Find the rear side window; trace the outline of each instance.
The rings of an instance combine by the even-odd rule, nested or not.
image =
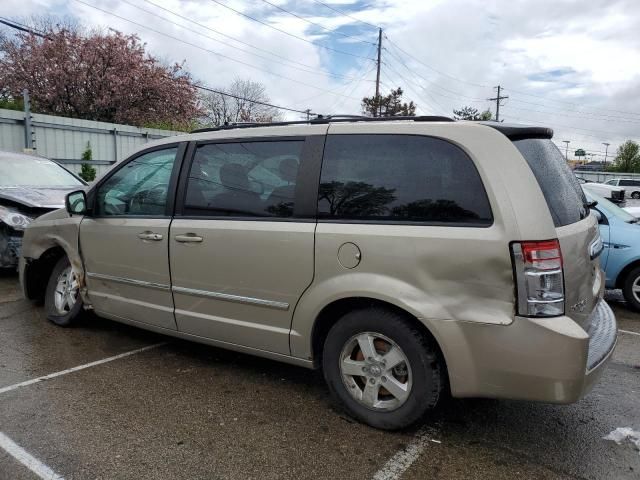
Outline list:
[[[575,223],[586,217],[588,213],[585,207],[586,199],[577,179],[570,169],[560,151],[550,139],[539,139],[533,138],[518,140],[513,142],[525,159],[535,176],[544,196],[556,227],[559,227]]]
[[[634,180],[621,180],[619,183],[620,186],[636,186],[640,185],[640,181]]]
[[[185,215],[211,216],[291,217],[294,211],[295,193],[303,141],[247,142],[211,144],[199,145],[195,153],[188,178],[184,208]]]
[[[325,147],[318,199],[318,215],[320,219],[369,221],[410,222],[483,226],[492,225],[492,215],[486,192],[473,162],[461,149],[450,143],[440,139],[423,136],[399,135],[328,135]]]

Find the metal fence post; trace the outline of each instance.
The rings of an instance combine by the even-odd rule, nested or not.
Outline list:
[[[113,131],[114,145],[114,159],[117,163],[119,155],[118,154],[118,133],[117,128],[113,128],[112,133]]]
[[[25,149],[29,150],[34,149],[34,143],[32,121],[30,100],[29,91],[25,88],[22,93],[23,93],[24,113],[24,127],[25,145]]]

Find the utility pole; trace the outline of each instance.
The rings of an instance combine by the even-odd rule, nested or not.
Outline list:
[[[308,122],[310,119],[310,114],[311,110],[309,109],[307,109],[306,112],[306,118]]]
[[[604,142],[601,144],[605,145],[605,157],[604,162],[606,168],[607,156],[608,152],[608,148],[610,144],[611,143]]]
[[[382,39],[382,30],[383,29],[379,28],[378,42],[377,49],[377,71],[376,78],[375,95],[376,101],[379,101],[380,89],[380,77],[381,61]],[[379,116],[377,112],[373,116]],[[380,105],[379,107],[378,111],[380,109]]]
[[[501,103],[500,105],[501,100],[510,98],[507,96],[501,96],[501,86],[499,85],[496,87],[497,91],[497,96],[493,98],[490,98],[487,100],[492,101],[496,101],[496,121],[499,122],[499,115],[500,109]]]
[[[564,141],[562,142],[566,144],[565,157],[565,159],[568,163],[568,149],[570,141],[566,140],[562,140]]]

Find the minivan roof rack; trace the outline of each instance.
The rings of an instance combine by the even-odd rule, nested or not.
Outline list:
[[[232,129],[247,128],[256,128],[260,127],[314,124],[320,124],[352,122],[374,122],[395,121],[402,120],[418,122],[453,122],[456,120],[443,116],[402,116],[380,117],[371,117],[355,115],[327,115],[329,116],[318,115],[318,117],[309,120],[276,122],[266,123],[248,122],[244,123],[227,123],[221,126],[197,129],[190,132],[195,133],[209,132]]]

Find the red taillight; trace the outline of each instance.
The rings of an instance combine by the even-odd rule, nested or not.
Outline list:
[[[564,311],[564,290],[562,256],[559,241],[555,240],[513,242],[511,246],[514,265],[515,280],[517,287],[517,309],[519,315],[538,317],[548,317],[562,315]]]
[[[533,241],[523,242],[520,243],[525,262],[538,269],[545,270],[554,270],[562,267],[562,256],[558,239],[552,240],[531,242]]]

